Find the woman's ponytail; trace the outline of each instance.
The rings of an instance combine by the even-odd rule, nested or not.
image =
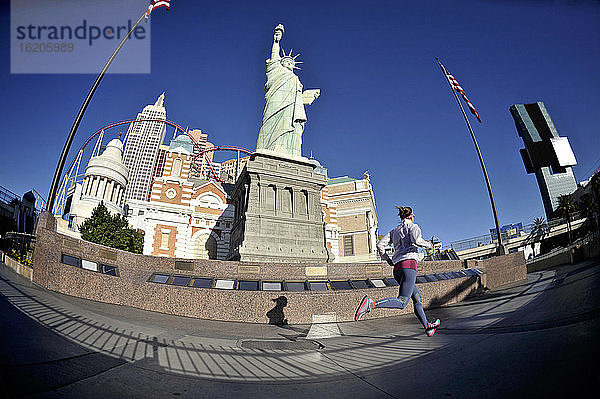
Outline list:
[[[404,219],[410,216],[413,212],[411,207],[405,207],[397,206],[398,212],[398,217],[399,215],[401,219]]]

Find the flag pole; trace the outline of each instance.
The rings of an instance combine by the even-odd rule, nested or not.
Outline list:
[[[442,70],[445,77],[458,104],[468,128],[477,153],[483,173],[485,179],[493,213],[497,233],[498,241],[498,246],[497,253],[502,255],[506,253],[502,240],[500,228],[495,201],[493,195],[491,186],[487,172],[482,155],[472,128],[462,105],[448,77],[444,68],[436,56],[436,61]]]
[[[58,185],[64,166],[71,145],[82,118],[99,84],[118,53],[130,36],[147,14],[147,12],[145,11],[114,51],[104,66],[88,93],[74,121],[65,143],[55,171],[49,194],[47,206],[47,210],[52,213]]]

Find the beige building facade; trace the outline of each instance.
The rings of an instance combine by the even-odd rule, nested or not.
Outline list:
[[[225,161],[221,163],[220,170],[220,178],[226,182],[232,184],[234,184],[238,177],[241,173],[243,168],[246,164],[250,158],[250,156],[243,156],[245,157],[230,159]]]
[[[371,186],[369,173],[365,172],[362,179],[355,179],[347,176],[328,179],[328,185],[322,190],[322,207],[325,219],[327,223],[326,232],[327,244],[334,255],[332,262],[362,262],[377,261],[379,257],[376,250],[377,230],[378,223],[375,200],[372,186]]]

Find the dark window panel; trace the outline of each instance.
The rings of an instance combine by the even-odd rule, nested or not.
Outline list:
[[[62,254],[61,263],[73,266],[80,267],[80,258],[78,258],[73,256]]]
[[[240,290],[253,291],[258,291],[259,287],[258,281],[246,281],[242,280],[240,281],[239,282],[238,289]]]
[[[100,265],[100,269],[101,273],[114,276],[117,276],[117,270],[116,266],[101,264]]]
[[[327,291],[327,283],[324,281],[313,281],[309,282],[310,291]]]
[[[305,283],[303,282],[286,282],[286,290],[289,291],[294,292],[305,291],[306,289]]]
[[[350,284],[354,287],[352,288],[361,289],[370,288],[370,284],[365,280],[354,280],[350,282],[352,283]]]
[[[212,279],[204,278],[195,278],[192,284],[193,287],[200,288],[211,288],[212,286],[213,281]]]
[[[187,276],[174,276],[173,279],[172,284],[174,285],[183,286],[187,286],[189,283],[191,279],[191,277]]]
[[[333,290],[347,290],[352,289],[352,287],[349,282],[350,281],[331,281],[331,283],[330,284]]]

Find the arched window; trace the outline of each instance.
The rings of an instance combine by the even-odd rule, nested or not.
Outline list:
[[[211,234],[205,233],[206,234],[201,234],[196,238],[194,248],[194,258],[199,259],[217,259],[217,241]]]

